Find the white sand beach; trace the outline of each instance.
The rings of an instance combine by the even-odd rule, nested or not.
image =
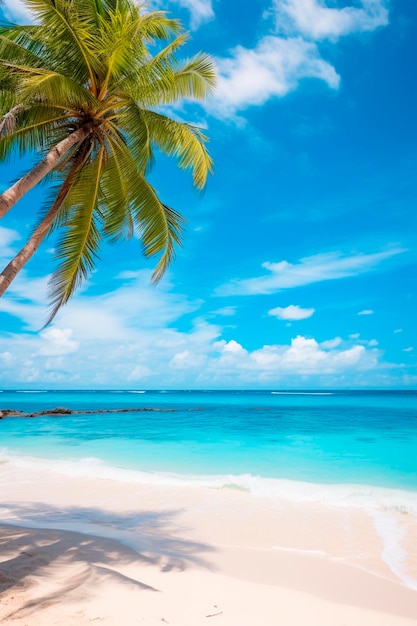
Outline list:
[[[102,624],[106,626],[136,626],[140,624],[169,624],[173,626],[279,626],[410,626],[417,623],[417,576],[417,524],[414,515],[384,510],[377,519],[373,513],[362,509],[262,497],[235,490],[131,484],[104,479],[67,476],[42,469],[21,468],[5,461],[1,466],[0,551],[0,623],[21,626]]]

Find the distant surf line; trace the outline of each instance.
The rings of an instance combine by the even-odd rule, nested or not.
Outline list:
[[[271,394],[278,395],[319,395],[321,396],[326,395],[324,396],[331,395],[335,395],[331,392],[286,392],[272,391]]]

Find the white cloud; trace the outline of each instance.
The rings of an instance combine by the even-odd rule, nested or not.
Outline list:
[[[346,346],[338,350],[340,342],[323,342],[320,346],[315,339],[298,336],[291,340],[291,345],[267,345],[250,353],[242,348],[230,351],[224,349],[230,344],[222,345],[218,342],[221,355],[216,365],[220,371],[233,366],[237,372],[244,370],[254,376],[261,375],[263,379],[293,375],[316,375],[350,371],[353,368],[366,369],[374,367],[377,362],[377,353],[361,345]]]
[[[394,333],[395,334],[403,332],[403,329],[399,328],[400,329],[396,329],[393,331]]]
[[[234,340],[230,340],[230,341],[224,344],[222,348],[222,352],[225,353],[240,353],[244,352],[244,350],[241,344],[240,344]]]
[[[11,363],[14,359],[15,357],[11,354],[13,353],[9,352],[5,351],[7,352],[0,353],[0,359],[2,359],[5,364],[7,364]]]
[[[358,315],[370,315],[374,314],[374,311],[370,309],[366,309],[359,312],[358,311]]]
[[[326,340],[320,343],[320,347],[324,349],[332,349],[338,347],[342,342],[342,338],[340,337],[335,337],[335,338],[328,340]]]
[[[286,261],[272,263],[267,261],[261,265],[270,273],[257,277],[246,279],[234,279],[222,285],[216,290],[215,294],[220,296],[241,295],[270,294],[282,290],[311,284],[328,280],[332,280],[355,276],[372,270],[383,261],[406,251],[401,248],[395,248],[383,252],[368,254],[344,255],[337,253],[324,253],[301,259],[298,263],[293,264]]]
[[[361,7],[348,6],[341,8],[332,8],[327,6],[323,0],[274,0],[275,15],[278,30],[283,30],[290,33],[297,32],[308,38],[316,40],[326,39],[335,40],[342,36],[369,31],[388,24],[388,12],[382,0],[362,0]]]
[[[12,21],[15,21],[19,23],[27,23],[33,21],[33,16],[29,10],[26,4],[20,0],[3,0],[2,4],[3,6],[3,11],[6,18]]]
[[[347,341],[337,338],[319,343],[313,338],[295,337],[289,345],[269,345],[249,350],[235,338],[222,339],[222,328],[201,318],[194,318],[190,329],[182,330],[176,328],[182,316],[196,310],[199,305],[182,296],[172,293],[169,286],[156,289],[144,284],[149,278],[148,272],[143,272],[110,294],[90,297],[85,293],[77,295],[57,317],[53,326],[40,332],[2,333],[0,361],[8,365],[2,369],[2,384],[12,387],[25,385],[73,387],[126,387],[126,382],[138,382],[148,388],[169,387],[183,388],[232,387],[275,384],[299,384],[300,375],[310,377],[313,385],[324,374],[343,378],[334,379],[334,385],[343,385],[344,377],[375,368],[378,364],[381,353],[364,342]],[[25,321],[30,318],[30,303],[26,302],[23,309]],[[16,305],[23,306],[16,296]],[[33,306],[37,309],[38,303],[33,299]]]
[[[42,342],[39,352],[40,355],[53,356],[58,356],[70,354],[76,352],[79,347],[79,342],[72,340],[73,329],[52,327],[41,332],[40,335]]]
[[[217,58],[218,82],[215,96],[208,103],[209,112],[217,116],[231,115],[252,105],[261,105],[273,97],[282,97],[297,88],[300,81],[305,78],[314,78],[324,81],[330,88],[337,89],[341,80],[334,68],[321,57],[316,45],[298,37],[289,39],[273,36],[263,37],[254,49],[249,49],[239,46],[232,50],[229,58]]]
[[[227,306],[216,310],[211,314],[216,315],[217,315],[225,317],[231,317],[236,315],[236,313],[237,307],[233,306]]]
[[[408,347],[402,350],[405,352],[411,352],[415,349],[412,347]]]
[[[195,354],[188,350],[185,350],[181,352],[174,355],[169,364],[169,366],[175,370],[195,370],[202,367],[206,360],[206,356],[203,354]]]
[[[174,0],[176,4],[180,6],[189,10],[191,17],[191,28],[194,29],[198,28],[201,24],[214,18],[214,13],[211,0]]]
[[[7,228],[0,226],[0,262],[3,263],[7,262],[15,255],[17,251],[12,244],[13,244],[21,239],[20,235],[17,231]]]
[[[254,48],[238,46],[231,50],[229,55],[216,60],[218,71],[218,84],[215,96],[205,106],[211,114],[218,117],[239,120],[238,113],[251,106],[259,106],[273,98],[281,98],[297,88],[301,80],[307,78],[319,79],[333,89],[338,89],[340,82],[340,77],[333,65],[324,59],[316,42],[326,39],[336,41],[339,37],[372,30],[388,24],[388,12],[382,0],[362,0],[361,7],[347,7],[339,8],[329,7],[321,0],[273,0],[271,10],[265,14],[274,16],[275,32],[270,32],[261,37]]]
[[[169,14],[174,17],[177,17],[176,6],[186,9],[190,15],[190,25],[191,29],[195,30],[203,23],[211,20],[214,18],[214,14],[212,0],[147,0],[145,9],[151,11],[158,10],[167,11],[168,6],[169,4]],[[139,6],[143,6],[143,2],[140,0],[134,0]]]
[[[296,321],[306,319],[310,317],[314,314],[315,310],[314,308],[310,308],[304,309],[297,305],[290,305],[284,308],[280,307],[274,308],[268,311],[268,315],[276,317],[282,320],[287,320]]]
[[[127,379],[129,381],[137,381],[142,380],[148,378],[151,373],[151,370],[147,367],[143,365],[136,365],[128,376]]]

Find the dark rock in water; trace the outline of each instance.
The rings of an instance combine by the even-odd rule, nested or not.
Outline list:
[[[23,412],[12,409],[1,409],[0,412],[0,419],[4,417],[9,417],[18,416],[22,414],[22,413]]]
[[[175,412],[177,409],[167,408],[160,408],[142,407],[128,408],[84,410],[74,410],[63,407],[57,407],[59,408],[47,409],[31,413],[25,413],[21,411],[10,409],[0,409],[0,419],[7,417],[15,417],[30,418],[44,416],[62,416],[76,414],[92,414],[115,413],[140,412]]]
[[[52,409],[47,409],[28,415],[31,416],[53,415],[67,415],[76,412],[72,410],[67,408],[54,408]]]

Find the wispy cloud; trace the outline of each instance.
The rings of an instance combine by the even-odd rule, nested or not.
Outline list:
[[[273,4],[275,15],[277,30],[292,33],[297,32],[309,39],[319,40],[324,39],[336,40],[342,36],[369,31],[388,24],[388,11],[383,0],[362,0],[360,7],[347,6],[342,8],[328,7],[323,0],[274,0]]]
[[[370,309],[365,309],[359,312],[358,311],[358,315],[370,315],[374,314],[374,311]]]
[[[191,18],[191,28],[194,29],[198,28],[201,24],[214,18],[214,13],[212,4],[212,0],[171,0],[171,2],[189,10]]]
[[[0,263],[8,262],[10,259],[17,251],[14,244],[20,240],[21,238],[20,234],[16,231],[12,229],[7,228],[0,226]]]
[[[292,321],[296,321],[305,319],[309,318],[314,314],[315,310],[314,308],[310,308],[304,309],[297,305],[290,305],[286,307],[277,307],[272,309],[268,311],[268,315],[275,317],[281,320]]]
[[[171,16],[177,16],[176,7],[180,7],[188,11],[190,16],[189,26],[192,30],[196,30],[204,23],[214,19],[215,14],[214,13],[212,0],[148,0],[146,3],[146,10],[159,10],[168,11]],[[143,6],[142,0],[134,0],[138,5]]]
[[[237,307],[233,306],[227,306],[216,310],[212,312],[212,315],[216,315],[224,317],[230,317],[235,316],[237,311]]]
[[[267,294],[275,293],[281,290],[302,286],[319,282],[355,276],[373,270],[382,262],[406,251],[402,248],[394,248],[386,251],[370,254],[343,255],[335,252],[326,253],[304,258],[297,263],[290,263],[285,260],[273,263],[267,261],[261,265],[269,272],[258,277],[243,279],[234,279],[217,288],[215,295],[221,296]]]

